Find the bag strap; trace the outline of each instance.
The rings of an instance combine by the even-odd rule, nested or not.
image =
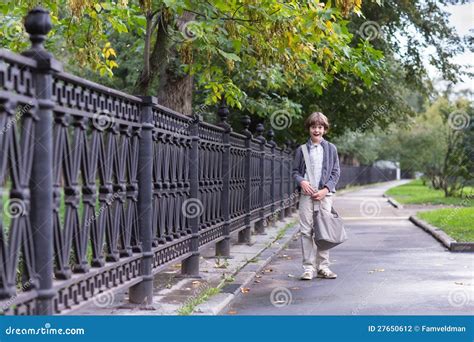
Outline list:
[[[303,153],[304,160],[306,165],[306,173],[308,174],[310,183],[313,184],[314,184],[314,178],[311,166],[309,155],[308,153],[306,144],[302,145],[301,144],[301,148]]]

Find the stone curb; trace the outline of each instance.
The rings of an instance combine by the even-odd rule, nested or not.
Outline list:
[[[385,194],[383,194],[383,197],[387,199],[388,203],[392,205],[394,207],[398,209],[403,209],[403,205],[401,204],[393,198]]]
[[[233,302],[241,295],[243,290],[251,284],[259,273],[275,258],[277,254],[285,248],[299,231],[299,227],[298,223],[296,223],[286,231],[281,239],[273,241],[270,246],[255,256],[261,258],[257,263],[250,262],[243,266],[235,275],[235,280],[223,286],[220,293],[212,297],[204,303],[201,304],[196,307],[192,315],[219,315],[226,311]]]
[[[444,245],[448,249],[453,252],[474,252],[474,243],[470,242],[458,242],[447,234],[441,229],[430,224],[425,221],[418,218],[414,216],[410,216],[409,219],[413,223],[427,232],[434,237]]]

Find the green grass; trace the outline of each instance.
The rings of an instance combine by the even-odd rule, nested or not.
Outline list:
[[[472,206],[472,200],[465,199],[467,194],[474,195],[474,191],[473,187],[466,187],[464,190],[464,197],[445,197],[443,190],[436,190],[422,184],[422,180],[414,180],[412,182],[389,189],[386,194],[392,197],[399,202],[403,204],[437,204],[461,206],[469,207]]]
[[[474,242],[474,207],[473,206],[466,208],[446,208],[425,212],[421,212],[417,214],[418,217],[437,227],[442,229],[450,236],[459,242]]]

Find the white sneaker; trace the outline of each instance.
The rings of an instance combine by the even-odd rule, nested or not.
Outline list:
[[[337,274],[336,274],[329,269],[330,268],[326,268],[324,269],[320,269],[317,274],[317,276],[318,278],[333,279],[337,278]]]
[[[300,279],[303,280],[312,280],[314,275],[313,272],[314,271],[309,270],[305,270],[303,274],[301,275]]]

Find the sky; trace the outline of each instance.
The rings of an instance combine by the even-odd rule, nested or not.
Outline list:
[[[453,5],[445,7],[450,14],[451,12],[450,20],[450,24],[455,27],[459,35],[463,36],[468,34],[471,29],[471,35],[474,35],[474,0],[469,3],[462,5]],[[470,66],[469,70],[474,73],[474,53],[467,50],[464,54],[456,56],[453,61],[461,65]],[[470,88],[474,93],[474,80],[465,77],[464,82],[458,84],[453,88],[456,90],[460,90]],[[433,72],[438,74],[436,71]]]

